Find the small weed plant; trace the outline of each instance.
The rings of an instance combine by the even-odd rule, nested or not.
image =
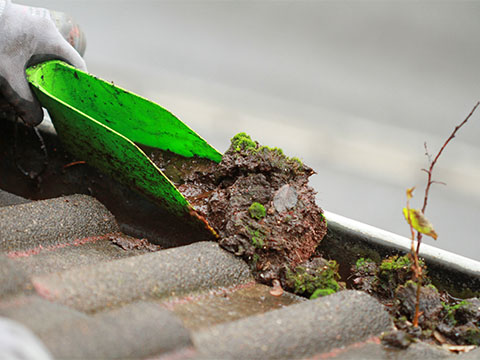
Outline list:
[[[405,218],[410,227],[411,243],[410,255],[412,263],[412,279],[416,284],[416,298],[414,318],[412,320],[413,326],[418,327],[420,312],[420,298],[423,276],[422,269],[422,265],[419,259],[419,251],[423,235],[430,236],[436,240],[438,236],[434,229],[433,225],[428,221],[425,215],[429,197],[429,192],[432,185],[436,183],[445,184],[433,180],[433,174],[434,168],[441,155],[450,141],[454,139],[457,133],[468,121],[474,113],[480,104],[480,102],[477,102],[465,119],[456,127],[441,147],[436,156],[432,158],[428,151],[426,144],[425,145],[426,154],[428,158],[429,165],[428,169],[422,169],[427,175],[427,180],[424,195],[423,205],[421,209],[414,209],[410,207],[410,201],[413,197],[414,187],[407,189],[406,194],[407,198],[406,202],[406,206],[403,210]],[[415,248],[415,236],[417,240],[417,245]]]

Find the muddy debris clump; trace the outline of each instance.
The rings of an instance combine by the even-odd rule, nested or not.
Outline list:
[[[322,209],[318,207],[315,201],[315,191],[308,184],[308,178],[316,172],[296,158],[290,158],[284,155],[281,149],[262,146],[243,132],[231,138],[231,145],[219,164],[202,165],[201,170],[192,171],[188,169],[179,175],[177,166],[175,179],[183,179],[175,183],[178,189],[219,234],[219,242],[222,247],[247,261],[257,279],[263,283],[272,284],[273,280],[279,280],[283,287],[289,288],[286,277],[287,272],[309,262],[317,247],[326,233],[326,224]],[[168,165],[163,164],[163,168],[167,169]]]

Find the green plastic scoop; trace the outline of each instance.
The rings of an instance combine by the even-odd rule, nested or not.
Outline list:
[[[216,234],[205,220],[198,214],[174,185],[134,142],[168,151],[187,157],[198,157],[220,162],[222,155],[191,129],[172,114],[160,106],[148,100],[72,67],[60,61],[50,61],[27,69],[27,76],[40,102],[49,112],[58,135],[68,150],[77,157],[152,200],[172,215],[185,218],[186,221],[207,229],[212,234]]]

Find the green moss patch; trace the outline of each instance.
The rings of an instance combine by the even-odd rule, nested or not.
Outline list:
[[[236,134],[231,140],[231,147],[235,152],[248,151],[255,151],[257,148],[258,144],[254,141],[252,140],[250,136],[243,132]]]
[[[260,220],[266,216],[266,211],[265,207],[261,204],[257,202],[254,202],[249,208],[248,210],[251,217],[255,219]]]
[[[316,262],[307,266],[299,266],[292,270],[288,269],[286,275],[286,284],[290,290],[299,295],[313,299],[318,297],[332,294],[336,292],[341,288],[337,280],[341,279],[338,273],[338,265],[334,260],[328,261],[320,257]]]
[[[253,140],[250,136],[243,132],[241,132],[231,138],[231,145],[230,149],[235,153],[242,154],[249,154],[255,156],[257,156],[265,161],[269,162],[274,167],[281,169],[292,169],[296,171],[304,171],[304,163],[297,157],[290,157],[286,156],[281,148],[276,147],[262,146],[257,142]]]

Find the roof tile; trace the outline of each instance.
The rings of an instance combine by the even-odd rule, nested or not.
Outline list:
[[[8,252],[13,251],[25,251],[42,246],[53,246],[77,239],[103,235],[109,233],[119,231],[118,227],[112,214],[99,202],[94,198],[84,195],[73,195],[64,197],[33,202],[0,208],[0,217],[2,221],[0,228],[0,251]]]
[[[365,360],[392,359],[419,360],[429,360],[452,359],[460,360],[457,356],[450,354],[439,347],[434,346],[424,343],[414,343],[404,350],[388,348],[382,345],[379,337],[374,337],[363,342],[359,342],[331,350],[327,353],[320,354],[307,359],[310,360],[322,360],[327,358],[333,360],[356,360],[360,359]]]
[[[23,290],[33,289],[29,278],[26,272],[24,272],[22,268],[12,260],[3,255],[0,254],[0,298],[5,296],[10,295]]]
[[[0,207],[16,205],[30,202],[30,200],[28,200],[19,196],[0,190]]]
[[[4,316],[19,322],[29,328],[40,337],[49,331],[58,327],[63,323],[81,319],[87,319],[87,315],[65,306],[50,302],[36,295],[29,296],[20,296],[6,300],[0,301],[0,316]]]
[[[121,247],[113,243],[112,240],[118,241],[118,239],[128,239],[129,237],[120,233],[113,233],[104,235],[72,240],[48,246],[38,246],[25,251],[12,251],[7,253],[7,256],[15,260],[19,267],[23,269],[30,274],[35,275],[67,270],[71,268],[103,262],[126,257],[138,255],[150,252],[148,249],[135,249],[125,250]]]
[[[98,358],[141,358],[171,351],[191,345],[190,334],[172,313],[162,308],[157,304],[145,302],[140,302],[129,305],[117,310],[101,314],[97,316],[64,323],[40,337],[55,357],[60,359],[69,358],[83,358],[87,359]]]
[[[192,294],[186,297],[171,299],[161,305],[171,310],[182,320],[186,327],[192,330],[197,330],[213,326],[221,323],[233,321],[245,317],[263,313],[274,309],[278,309],[289,305],[305,301],[305,298],[301,298],[285,291],[282,296],[278,297],[270,295],[270,287],[252,281],[252,282],[227,288],[212,290],[199,294]]]
[[[209,359],[283,359],[302,358],[356,342],[368,339],[392,328],[393,324],[389,315],[380,303],[370,296],[364,293],[356,291],[343,291],[333,295],[275,310],[217,326],[194,334],[194,342],[202,358]]]
[[[95,265],[76,268],[63,272],[32,277],[34,286],[41,295],[49,299],[86,312],[94,312],[106,308],[120,305],[144,298],[162,298],[179,295],[194,291],[206,290],[212,288],[234,285],[252,280],[249,268],[243,261],[224,251],[216,243],[208,242],[201,242],[186,246],[132,257],[109,262],[103,262]]]

